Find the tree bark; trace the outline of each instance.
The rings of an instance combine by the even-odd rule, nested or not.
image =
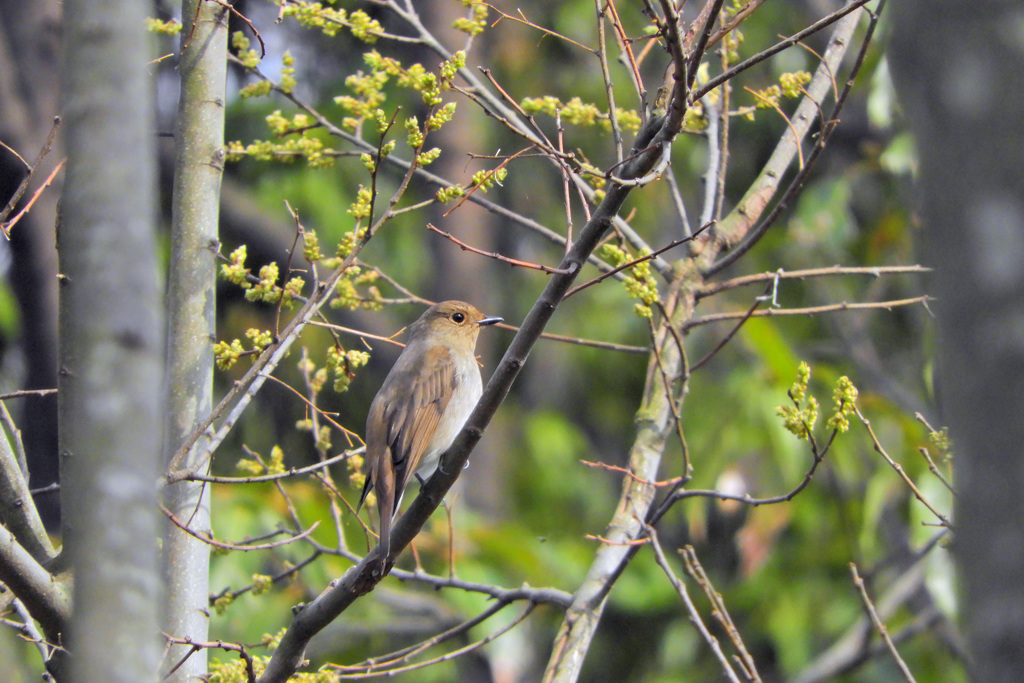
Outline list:
[[[161,648],[158,636],[161,586],[156,539],[158,528],[156,490],[162,419],[162,317],[155,234],[155,143],[145,4],[103,0],[68,0],[64,5],[63,101],[68,160],[57,239],[61,271],[59,313],[60,353],[59,433],[62,474],[63,537],[75,571],[74,608],[69,637],[62,643],[69,649],[72,681],[155,681]]]
[[[212,338],[215,333],[216,252],[223,159],[224,109],[227,45],[228,9],[214,3],[186,0],[182,5],[183,27],[180,65],[181,86],[175,142],[176,152],[172,206],[171,256],[168,283],[168,407],[166,423],[165,463],[170,459],[211,411],[213,368]],[[209,547],[169,522],[164,534],[164,570],[168,591],[165,630],[173,636],[205,641],[208,633]],[[211,532],[209,487],[200,482],[181,481],[169,485],[164,493],[165,504],[174,516],[199,533]],[[196,680],[207,672],[206,650],[199,650],[170,676],[169,681],[183,683]],[[199,467],[209,441],[202,437],[196,443],[183,465]],[[188,646],[171,647],[164,664],[173,665],[190,651]]]
[[[973,663],[972,679],[982,681],[1016,681],[1024,669],[1024,493],[1024,419],[1024,226],[1024,36],[1024,7],[1012,0],[981,2],[950,0],[937,12],[933,3],[909,0],[893,3],[898,25],[891,50],[893,73],[919,148],[919,210],[924,226],[920,241],[923,265],[935,267],[931,289],[938,300],[936,306],[939,335],[938,385],[942,407],[954,441],[957,497],[955,553],[963,581],[962,606]]]

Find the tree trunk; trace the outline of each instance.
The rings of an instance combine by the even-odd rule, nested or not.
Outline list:
[[[59,434],[62,477],[63,536],[75,570],[74,611],[66,645],[70,651],[71,679],[78,681],[155,681],[161,646],[158,635],[161,584],[157,553],[158,516],[156,489],[162,419],[162,317],[155,234],[155,151],[148,41],[144,28],[146,5],[105,0],[64,2],[63,100],[68,159],[58,236],[61,277],[59,311],[60,353]]]
[[[919,147],[919,210],[925,227],[920,241],[923,265],[935,267],[931,293],[937,296],[939,339],[938,384],[942,406],[955,443],[958,498],[955,551],[963,581],[962,606],[974,668],[972,678],[979,681],[1016,681],[1024,667],[1024,468],[1020,445],[1024,442],[1024,232],[1024,42],[1021,31],[1024,11],[1018,1],[949,0],[938,12],[933,2],[908,1],[893,3],[899,25],[891,50],[893,70]]]
[[[181,11],[187,22],[182,32],[181,86],[175,142],[176,150],[172,212],[171,256],[168,283],[168,408],[166,424],[166,462],[170,460],[199,423],[209,415],[212,404],[213,357],[211,340],[215,332],[215,287],[220,189],[223,166],[223,145],[228,9],[218,4],[186,0]],[[165,628],[170,635],[204,641],[208,634],[209,547],[170,523],[165,528],[164,565],[168,594]],[[180,481],[167,487],[164,496],[167,507],[177,519],[199,533],[210,533],[209,487],[199,482]],[[167,680],[173,682],[194,681],[206,673],[206,650],[199,650]],[[203,460],[208,441],[200,439],[181,465],[207,468]],[[185,646],[172,647],[164,664],[174,664],[190,650]],[[197,18],[194,30],[190,26],[192,16]]]

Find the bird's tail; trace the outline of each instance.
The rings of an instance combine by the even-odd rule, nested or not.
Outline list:
[[[378,458],[376,470],[372,486],[377,490],[377,505],[379,521],[379,539],[381,568],[382,574],[388,562],[390,553],[390,536],[392,522],[396,507],[396,495],[394,473],[391,464],[390,453],[385,453],[383,457]]]

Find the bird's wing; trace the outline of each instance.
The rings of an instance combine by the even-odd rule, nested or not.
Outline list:
[[[448,348],[440,345],[433,347],[418,357],[421,361],[411,367],[402,369],[407,381],[397,382],[393,386],[412,387],[401,395],[392,395],[384,407],[384,422],[387,426],[387,443],[391,452],[391,460],[394,468],[395,508],[410,476],[417,470],[458,383],[455,363]]]

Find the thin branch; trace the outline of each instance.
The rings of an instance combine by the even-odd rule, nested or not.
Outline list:
[[[238,652],[240,657],[244,660],[245,664],[247,680],[250,683],[255,683],[256,680],[252,657],[248,653],[245,646],[235,643],[226,642],[221,640],[202,642],[196,642],[189,638],[180,638],[164,634],[168,644],[190,646],[189,651],[165,674],[164,679],[169,678],[193,655],[197,652],[204,649],[219,649]]]
[[[200,541],[209,545],[226,550],[252,551],[257,550],[268,550],[287,545],[307,537],[319,526],[319,521],[313,523],[310,528],[300,533],[284,532],[292,534],[289,538],[278,542],[253,545],[242,545],[223,542],[215,540],[211,535],[206,535],[195,531],[179,520],[166,508],[161,504],[160,509],[173,524],[186,533]]]
[[[38,629],[31,615],[20,600],[14,598],[12,601],[12,606],[22,620],[22,623],[17,627],[24,639],[36,645],[36,648],[39,653],[44,664],[49,660],[55,649],[60,648],[59,644],[48,643]]]
[[[269,376],[269,379],[284,387],[295,395],[311,409],[313,413],[324,418],[337,429],[352,443],[352,437],[358,438],[357,434],[346,428],[335,420],[333,415],[324,411],[317,406],[308,398],[296,389],[277,377]]]
[[[824,96],[824,85],[835,82],[833,75],[845,55],[851,38],[858,22],[858,17],[853,16],[842,20],[831,38],[825,57],[820,63],[810,85],[793,118],[798,123],[792,140],[783,137],[762,173],[766,174],[763,182],[761,176],[723,225],[731,220],[739,225],[728,225],[732,232],[739,233],[740,239],[727,254],[703,270],[705,278],[710,277],[736,262],[760,240],[802,188],[806,179],[826,145],[839,120],[839,116],[866,56],[878,19],[877,15],[869,12],[870,20],[858,54],[844,88],[837,99],[828,118],[823,120],[817,139],[806,161],[771,211],[753,228],[746,223],[757,220],[777,188],[783,173],[790,164],[793,156],[798,151],[802,154],[801,141],[810,129],[812,108],[820,114],[820,101]],[[863,4],[862,0],[857,0],[845,9]],[[732,242],[738,235],[725,235],[727,241]]]
[[[488,252],[471,246],[455,237],[450,233],[442,230],[438,228],[431,223],[427,223],[426,226],[429,230],[438,234],[460,247],[463,251],[467,251],[493,259],[510,265],[539,270],[549,274],[557,273],[562,274],[567,274],[567,271],[540,264],[536,264],[511,258],[495,252]]]
[[[738,629],[730,616],[721,594],[716,591],[699,560],[693,545],[687,545],[678,551],[684,563],[685,572],[701,587],[712,607],[712,614],[719,622],[725,630],[739,655],[738,657],[744,671],[744,680],[760,683],[762,679],[757,671],[756,664],[745,644]]]
[[[749,93],[775,111],[785,122],[794,139],[799,140],[801,136],[798,130],[789,117],[787,116],[778,103],[774,102],[764,95],[746,86],[743,88]],[[796,151],[798,158],[797,168],[801,171],[804,167],[803,151],[801,146],[797,144]],[[804,91],[806,97],[818,104],[810,94]],[[820,104],[819,106],[819,117],[820,115]]]
[[[702,285],[695,295],[698,300],[730,289],[782,279],[795,279],[802,280],[811,278],[844,275],[863,275],[878,278],[884,275],[905,274],[920,274],[932,272],[931,268],[918,265],[894,266],[843,267],[836,265],[831,267],[788,271],[782,269],[743,276],[720,282],[709,282]]]
[[[793,499],[807,487],[813,479],[819,466],[826,456],[838,432],[834,428],[825,446],[819,450],[813,439],[809,437],[812,454],[812,461],[802,480],[792,489],[787,493],[775,496],[762,498],[755,498],[747,494],[731,494],[713,490],[687,490],[680,488],[670,493],[650,516],[648,523],[652,524],[657,522],[675,503],[686,498],[697,497],[711,498],[723,501],[730,500],[756,507],[787,502]]]
[[[713,225],[713,223],[708,223],[703,226],[693,234],[678,240],[675,240],[664,246],[656,250],[621,265],[605,273],[598,277],[579,285],[575,286],[566,293],[565,298],[568,298],[573,295],[625,270],[633,267],[640,263],[653,260],[661,254],[685,243],[692,241],[702,233]]]
[[[877,302],[848,302],[810,307],[786,309],[767,309],[753,312],[749,317],[776,317],[809,316],[824,313],[840,312],[854,310],[866,310],[877,309],[890,310],[894,308],[926,303],[933,298],[927,295],[923,295],[907,299],[893,300]],[[706,316],[692,318],[684,324],[683,329],[684,333],[696,327],[728,320],[737,320],[748,316],[748,312],[734,312],[728,313],[710,314]]]
[[[872,625],[866,613],[849,626],[844,634],[796,675],[792,677],[793,683],[823,683],[827,681],[834,681],[885,649],[884,643],[873,647],[869,641]],[[881,620],[889,619],[901,609],[913,606],[920,596],[922,590],[927,590],[925,560],[951,533],[946,529],[942,529],[920,548],[915,551],[909,562],[891,582],[882,595],[876,602],[876,609]],[[919,633],[943,616],[936,609],[926,609],[915,623],[902,629],[894,638],[894,642],[905,640]]]
[[[865,586],[864,580],[859,576],[855,562],[849,564],[854,584],[858,590],[866,610],[871,619],[897,664],[905,680],[911,683],[915,683],[915,679],[904,661],[899,654],[889,634],[886,626],[879,616]]]
[[[21,181],[5,207],[0,212],[0,225],[6,237],[10,239],[9,226],[4,222],[20,200],[45,157],[51,150],[61,123],[61,117],[54,117],[50,131],[44,144],[34,162],[30,165],[14,150],[6,145],[2,145],[24,163],[28,171],[27,175]],[[43,186],[49,185],[49,179]]]
[[[617,16],[609,0],[594,0],[597,20],[598,43],[599,47],[596,53],[598,57],[602,75],[602,80],[605,86],[605,94],[608,105],[608,112],[616,160],[621,162],[623,158],[623,149],[622,134],[617,115],[613,84],[608,64],[607,53],[607,45],[605,31],[605,13],[612,12],[612,19],[615,32],[619,31],[621,27],[616,24]],[[602,10],[601,3],[605,1],[605,6]]]
[[[247,26],[259,42],[261,50],[260,59],[264,58],[266,54],[265,44],[261,35],[254,25],[252,21],[238,10],[235,6],[223,0],[206,0],[214,2],[229,10],[233,15]]]
[[[760,52],[710,80],[691,93],[691,101],[696,102],[719,86],[731,80],[740,73],[758,64],[827,27],[866,4],[871,0],[857,0],[825,17],[797,33],[769,48]]]
[[[9,411],[3,399],[0,399],[0,425],[6,432],[6,437],[13,450],[16,463],[15,471],[19,471],[26,482],[28,482],[29,476],[28,461],[21,433]],[[30,495],[35,496],[37,491],[30,491]]]
[[[318,549],[316,549],[307,557],[301,561],[287,567],[282,571],[277,574],[270,577],[270,583],[275,585],[290,578],[294,578],[301,570],[310,565],[322,555],[328,554]],[[233,600],[242,595],[253,590],[256,586],[255,582],[234,591],[226,588],[218,593],[209,595],[208,603],[211,607],[215,606],[218,600],[226,597]]]
[[[709,38],[709,45],[713,45],[720,41],[723,37],[734,30],[762,4],[767,0],[750,0],[741,9],[734,14],[729,22],[725,24]]]
[[[20,398],[32,396],[44,396],[56,394],[58,390],[56,389],[38,389],[36,390],[19,390],[0,394],[0,401],[17,398]]]
[[[938,511],[922,493],[900,464],[893,459],[882,445],[874,431],[870,421],[864,416],[859,407],[855,405],[854,409],[856,414],[866,429],[871,438],[874,450],[881,455],[889,465],[898,474],[915,496],[940,522],[946,528],[953,529],[953,526],[947,516]]]
[[[71,601],[64,583],[58,583],[50,573],[18,543],[13,534],[5,526],[0,526],[0,581],[22,601],[35,620],[39,622],[48,641],[54,643],[61,643],[61,634],[66,634],[71,615]]]
[[[499,20],[495,22],[492,26],[505,19],[524,25],[544,34],[564,41],[571,45],[581,49],[592,54],[596,54],[597,50],[572,39],[564,35],[528,20],[521,9],[517,10],[519,16],[510,15],[491,4],[485,3],[489,9],[500,15]]]
[[[680,232],[684,236],[690,236],[692,232],[685,204],[676,179],[673,169],[670,165],[665,172],[665,177],[673,205],[677,214],[681,228]]]
[[[342,674],[337,677],[343,680],[352,680],[376,677],[383,675],[390,676],[427,667],[442,662],[446,662],[479,649],[514,629],[528,617],[537,606],[530,602],[521,614],[497,631],[477,641],[430,660],[402,667],[397,667],[379,672],[368,672],[364,674]]]
[[[10,237],[10,230],[29,212],[36,201],[51,183],[66,163],[66,159],[62,159],[53,170],[46,179],[34,193],[23,209],[16,214],[14,218],[7,222],[0,223],[0,230],[9,241]]]
[[[676,477],[668,480],[658,481],[643,479],[627,468],[608,464],[601,462],[594,462],[581,459],[579,462],[585,466],[615,473],[628,477],[646,486],[650,486],[662,488],[673,486],[677,486],[683,479],[682,477]]]
[[[704,623],[699,611],[690,596],[684,583],[677,578],[668,563],[653,526],[646,526],[646,533],[655,556],[656,562],[665,574],[686,608],[690,621],[713,653],[727,679],[735,683],[741,683],[740,679],[731,665],[718,640],[710,631]]]
[[[723,161],[723,149],[721,145],[722,141],[719,128],[721,124],[720,110],[722,106],[720,102],[709,102],[704,104],[704,116],[708,123],[707,127],[704,133],[708,146],[708,156],[705,173],[703,177],[704,187],[704,196],[702,201],[700,221],[705,224],[711,223],[715,218],[716,208],[718,204],[719,176]]]
[[[607,8],[610,13],[612,22],[620,48],[623,56],[628,64],[631,81],[637,95],[641,109],[646,109],[646,92],[637,59],[634,56],[631,46],[631,42],[626,33],[616,7],[614,0],[607,0]],[[652,40],[648,45],[653,46],[656,42]]]
[[[185,476],[183,480],[223,484],[245,484],[269,482],[310,474],[326,468],[334,464],[348,460],[352,456],[361,454],[365,452],[365,447],[360,447],[345,452],[323,461],[301,468],[291,468],[286,472],[271,474],[242,477],[215,476],[196,473]]]
[[[937,477],[944,486],[952,493],[956,496],[956,490],[943,474],[938,467],[932,458],[927,448],[923,447],[919,447],[918,450],[926,461],[930,472]]]
[[[0,411],[3,415],[2,421],[6,423],[10,431],[10,435],[0,428],[0,518],[8,531],[14,535],[18,544],[28,552],[35,561],[46,565],[57,555],[41,519],[35,502],[30,492],[28,481],[27,463],[23,460],[24,453],[21,449],[20,434],[12,422],[4,404],[0,401]]]
[[[420,643],[403,648],[385,655],[370,658],[361,663],[347,666],[337,665],[330,665],[331,670],[353,677],[361,677],[360,674],[371,676],[392,675],[401,669],[396,664],[411,661],[413,657],[443,643],[462,636],[503,610],[509,604],[500,602],[490,606],[481,613]],[[428,663],[422,662],[416,666],[422,666]],[[435,659],[429,663],[436,663]]]
[[[738,321],[730,331],[717,343],[715,347],[702,358],[691,366],[690,371],[694,372],[707,363],[737,334],[742,327],[754,314],[757,309],[766,298],[763,296],[756,298],[745,314]],[[771,291],[771,286],[766,292]]]

